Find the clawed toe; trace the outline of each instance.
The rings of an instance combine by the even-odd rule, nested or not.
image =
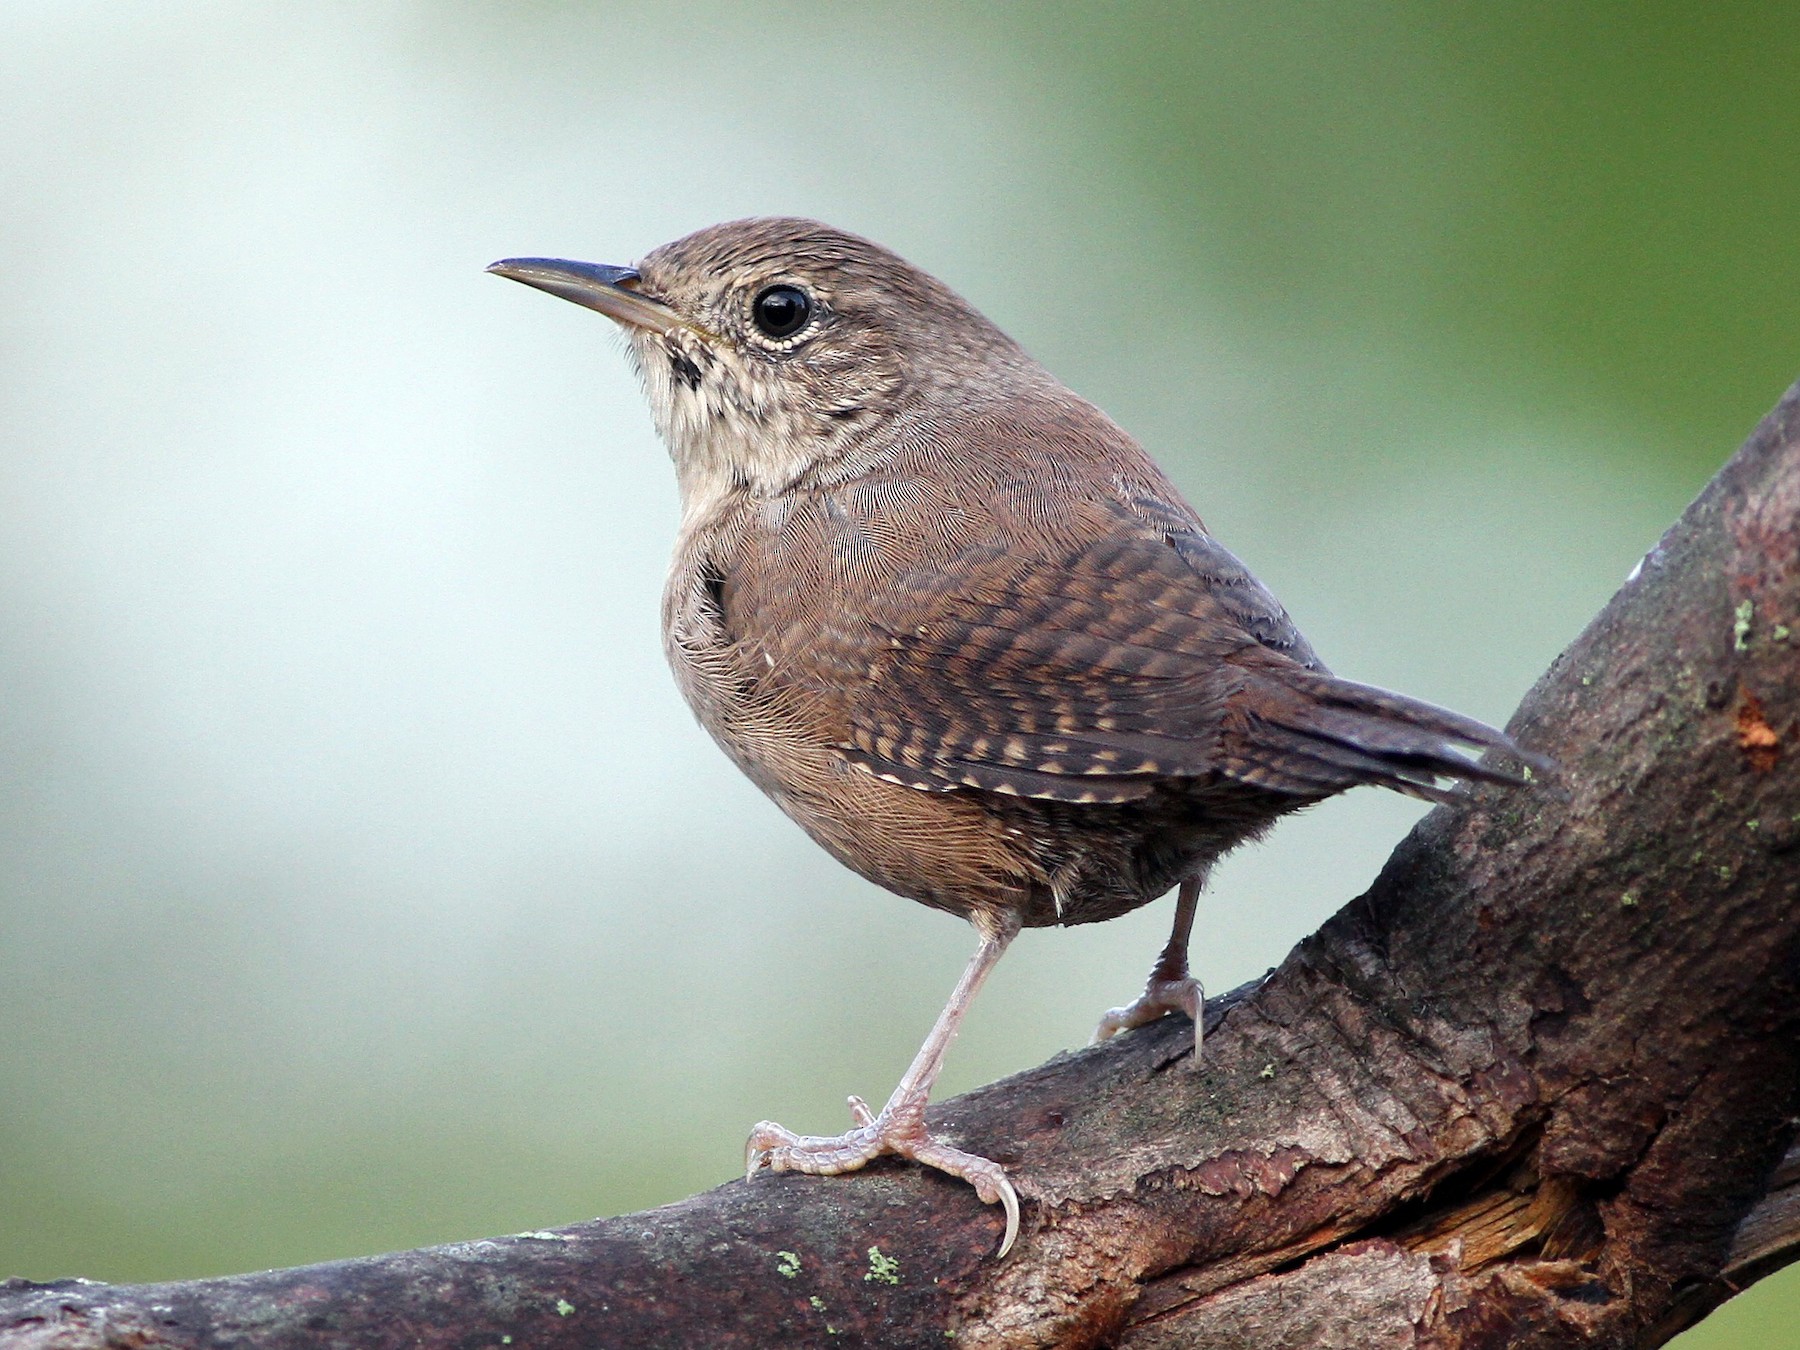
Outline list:
[[[772,1161],[777,1152],[801,1141],[801,1137],[774,1122],[762,1121],[753,1127],[746,1141],[745,1150],[745,1175],[747,1180],[764,1166],[772,1166],[774,1170],[783,1170],[778,1166],[774,1166]]]
[[[1017,1238],[1021,1211],[1016,1191],[998,1163],[956,1150],[931,1137],[925,1125],[925,1110],[945,1053],[968,1006],[989,971],[1018,930],[1017,920],[1001,918],[977,923],[982,939],[938,1020],[879,1115],[857,1096],[847,1099],[854,1127],[838,1137],[800,1136],[773,1122],[761,1122],[746,1140],[746,1179],[762,1169],[829,1175],[855,1171],[882,1154],[899,1155],[968,1181],[985,1204],[1001,1204],[1005,1212],[1005,1235],[998,1254],[1005,1255]]]
[[[859,1169],[882,1152],[899,1151],[885,1146],[879,1121],[871,1119],[838,1137],[800,1136],[773,1122],[761,1122],[752,1131],[745,1144],[746,1180],[763,1168],[773,1171],[794,1171],[815,1175],[835,1175]],[[865,1105],[860,1115],[868,1115]]]
[[[1005,1215],[1005,1232],[997,1256],[1004,1256],[1013,1245],[1019,1231],[1021,1209],[1017,1192],[999,1163],[958,1150],[932,1137],[923,1126],[921,1111],[895,1111],[890,1108],[876,1116],[860,1098],[852,1097],[848,1100],[856,1127],[838,1137],[800,1136],[773,1122],[761,1122],[750,1131],[745,1150],[746,1180],[762,1169],[817,1175],[834,1175],[857,1170],[876,1157],[886,1154],[898,1155],[969,1182],[983,1203],[1001,1205]]]
[[[1184,1013],[1192,1019],[1194,1026],[1194,1062],[1198,1066],[1203,1040],[1204,991],[1198,980],[1186,975],[1175,978],[1151,978],[1142,996],[1129,1005],[1109,1010],[1101,1018],[1090,1043],[1097,1044],[1121,1032],[1150,1024],[1171,1013]]]
[[[1005,1215],[1005,1233],[995,1256],[1004,1257],[1013,1245],[1020,1227],[1020,1203],[1016,1190],[1002,1167],[991,1160],[967,1153],[927,1138],[906,1154],[916,1161],[964,1180],[973,1186],[983,1203],[1001,1205]]]

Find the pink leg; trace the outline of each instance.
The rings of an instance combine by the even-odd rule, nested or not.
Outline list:
[[[1172,1012],[1186,1013],[1194,1023],[1194,1067],[1199,1066],[1203,1039],[1204,989],[1189,973],[1187,954],[1201,883],[1197,877],[1181,882],[1171,937],[1152,970],[1143,995],[1128,1006],[1109,1010],[1102,1018],[1093,1037],[1094,1044],[1109,1038],[1119,1032],[1146,1025]]]
[[[1017,1193],[999,1164],[940,1143],[925,1128],[925,1110],[930,1093],[962,1019],[986,977],[1017,932],[1016,920],[997,926],[977,925],[981,943],[913,1062],[879,1114],[872,1114],[860,1097],[848,1098],[855,1128],[836,1137],[800,1136],[773,1122],[761,1122],[752,1130],[746,1145],[746,1176],[752,1176],[761,1168],[829,1176],[857,1170],[876,1157],[891,1152],[971,1182],[983,1203],[1001,1203],[1006,1213],[1006,1231],[997,1255],[1004,1256],[1017,1237],[1020,1215]]]

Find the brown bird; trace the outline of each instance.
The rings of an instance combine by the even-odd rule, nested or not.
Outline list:
[[[1447,780],[1523,781],[1466,756],[1459,747],[1491,748],[1528,759],[1500,732],[1452,712],[1332,676],[1266,589],[1218,542],[1138,444],[946,286],[879,245],[805,219],[751,219],[711,227],[654,250],[633,268],[524,257],[488,269],[596,310],[622,325],[680,483],[683,514],[664,601],[665,653],[696,716],[738,766],[826,850],[869,881],[972,922],[980,945],[913,1063],[879,1114],[852,1096],[853,1129],[838,1137],[799,1136],[769,1121],[753,1129],[746,1168],[840,1174],[892,1152],[970,1181],[983,1201],[1005,1206],[1004,1255],[1019,1227],[1018,1199],[1001,1166],[935,1139],[925,1125],[926,1100],[969,1002],[1020,927],[1084,924],[1122,915],[1179,886],[1173,931],[1140,998],[1103,1016],[1096,1040],[1177,1011],[1192,1018],[1199,1060],[1203,993],[1186,960],[1197,896],[1210,865],[1283,815],[1363,783],[1448,802]]]

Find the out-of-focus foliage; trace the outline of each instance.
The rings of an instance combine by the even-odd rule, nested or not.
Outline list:
[[[605,322],[480,273],[494,256],[541,252],[621,262],[695,226],[750,212],[810,213],[875,236],[945,277],[1147,443],[1340,670],[1500,720],[1800,367],[1800,103],[1792,95],[1800,28],[1780,7],[1316,5],[694,5],[191,5],[14,5],[0,13],[0,239],[9,273],[0,323],[0,1237],[0,1274],[159,1278],[280,1264],[546,1225],[661,1202],[730,1176],[751,1121],[837,1129],[845,1093],[884,1094],[935,1013],[970,943],[958,924],[873,891],[816,852],[695,731],[660,666],[655,607],[675,506],[666,464]],[[1200,925],[1199,970],[1218,989],[1261,972],[1369,878],[1413,810],[1371,792],[1320,808],[1219,870]],[[948,1091],[1040,1061],[1137,987],[1168,918],[1163,906],[1096,928],[1027,936],[1003,964],[952,1057]],[[1690,1346],[1788,1347],[1800,1298],[1788,1277],[1761,1287],[1691,1335]]]
[[[1176,239],[1209,238],[1217,250],[1204,289],[1254,311],[1253,322],[1277,338],[1341,341],[1350,333],[1403,345],[1449,396],[1502,387],[1564,417],[1620,419],[1649,433],[1632,449],[1698,475],[1742,432],[1745,416],[1793,377],[1800,251],[1793,247],[1800,183],[1791,166],[1800,140],[1800,103],[1790,93],[1800,14],[1787,5],[1689,6],[1655,0],[1643,5],[1142,5],[1088,9],[1060,24],[1031,28],[1028,49],[1102,125],[1139,176],[1139,191]]]

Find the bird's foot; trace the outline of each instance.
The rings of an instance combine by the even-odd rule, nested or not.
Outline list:
[[[1203,1023],[1204,991],[1199,981],[1184,973],[1170,979],[1154,973],[1147,983],[1144,994],[1128,1006],[1110,1009],[1101,1018],[1090,1043],[1097,1044],[1120,1032],[1150,1024],[1171,1013],[1184,1013],[1192,1019],[1194,1026],[1194,1065],[1199,1065],[1204,1032]]]
[[[837,1137],[800,1136],[773,1122],[763,1121],[753,1128],[745,1146],[746,1178],[753,1177],[758,1170],[793,1171],[814,1175],[835,1175],[860,1169],[876,1157],[888,1154],[901,1156],[969,1182],[985,1204],[1001,1203],[1007,1224],[997,1256],[1004,1256],[1013,1244],[1020,1225],[1020,1206],[1016,1191],[999,1163],[947,1146],[929,1134],[924,1123],[924,1100],[889,1105],[877,1116],[860,1097],[852,1096],[848,1100],[855,1127]]]

